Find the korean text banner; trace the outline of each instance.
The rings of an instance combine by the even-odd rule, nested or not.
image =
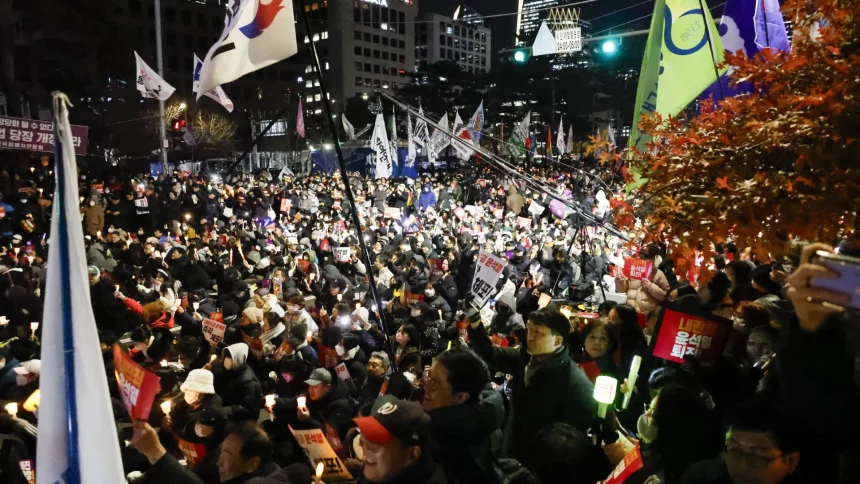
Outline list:
[[[702,364],[713,364],[718,360],[726,345],[732,328],[732,321],[709,314],[690,314],[666,307],[662,311],[657,323],[651,345],[653,356],[683,364],[683,357],[690,354]]]
[[[145,370],[131,359],[116,343],[113,349],[119,391],[124,405],[132,420],[148,420],[149,415],[155,396],[158,391],[158,385],[160,378],[154,374]]]
[[[54,151],[54,127],[53,122],[0,116],[0,149],[11,149],[52,152]],[[71,125],[73,146],[76,155],[85,155],[87,150],[88,128],[84,126]]]

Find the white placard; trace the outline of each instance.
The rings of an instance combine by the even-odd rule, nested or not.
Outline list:
[[[203,320],[202,329],[205,338],[211,345],[216,346],[223,341],[226,328],[225,324],[207,318]]]
[[[336,262],[350,262],[350,247],[337,247],[333,248],[333,250]]]
[[[545,207],[533,201],[532,201],[528,209],[528,212],[536,216],[540,216],[545,210]]]
[[[573,53],[582,51],[582,44],[581,27],[574,28],[555,30],[556,49],[557,53]]]
[[[475,295],[475,302],[478,307],[483,306],[495,291],[496,285],[506,264],[506,260],[502,257],[481,251],[478,258],[476,269],[471,288],[471,292]]]

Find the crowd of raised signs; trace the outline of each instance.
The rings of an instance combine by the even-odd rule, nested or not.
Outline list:
[[[96,181],[80,174],[81,216],[85,234],[91,299],[129,482],[196,483],[294,483],[353,481],[379,483],[700,483],[857,482],[858,383],[856,314],[841,309],[849,296],[809,286],[811,278],[835,276],[809,259],[816,250],[834,251],[826,245],[798,246],[770,263],[758,262],[746,247],[704,241],[687,267],[679,268],[665,245],[646,242],[647,227],[619,230],[611,225],[617,205],[636,205],[624,195],[618,171],[575,162],[575,166],[527,164],[520,169],[537,183],[472,166],[457,173],[427,173],[416,179],[373,180],[355,175],[275,178],[269,173],[224,177],[178,174],[157,179],[111,176]],[[48,160],[21,173],[0,172],[2,257],[0,264],[0,423],[0,482],[31,482],[38,426],[41,321],[53,176]],[[354,206],[344,194],[344,181],[352,187]],[[353,227],[353,209],[361,220],[360,231]]]

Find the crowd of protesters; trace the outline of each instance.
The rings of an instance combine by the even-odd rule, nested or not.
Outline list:
[[[622,195],[615,172],[602,167],[523,166],[540,187],[482,168],[397,180],[319,175],[274,179],[270,173],[220,178],[188,175],[91,180],[80,174],[81,214],[85,234],[92,309],[98,329],[128,482],[300,484],[314,482],[314,467],[290,430],[321,429],[351,475],[361,483],[594,483],[604,479],[638,446],[644,466],[624,482],[709,483],[856,482],[859,420],[857,315],[834,307],[848,302],[844,294],[809,287],[810,278],[834,275],[809,261],[813,251],[834,249],[814,243],[772,261],[761,261],[733,243],[703,242],[702,270],[676,272],[666,245],[642,242],[645,230],[627,232],[604,227]],[[48,160],[24,173],[0,172],[2,257],[0,275],[0,404],[18,403],[17,415],[0,412],[0,482],[24,482],[17,462],[35,457],[39,409],[29,400],[38,387],[40,326],[43,298],[53,175]],[[734,320],[731,338],[719,362],[706,366],[689,357],[683,365],[652,357],[649,348],[661,307],[669,303]],[[123,405],[114,374],[114,344],[161,380],[148,421],[131,421]],[[481,250],[508,260],[488,305],[476,309],[470,289]],[[615,377],[622,389],[605,419],[598,418],[593,384],[600,374]],[[640,280],[628,278],[619,269],[630,256],[652,261],[652,272]],[[203,331],[210,318],[227,325],[221,342]],[[635,357],[643,358],[635,388],[626,388],[625,379]],[[203,445],[194,463],[180,450],[178,441]],[[574,210],[550,210],[552,199],[544,190],[567,199]],[[365,258],[352,225],[355,209],[370,259]],[[344,197],[344,181],[353,187],[355,206]],[[630,392],[626,408],[618,403]]]

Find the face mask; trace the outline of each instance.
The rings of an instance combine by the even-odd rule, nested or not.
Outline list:
[[[435,295],[435,290],[429,289],[427,290],[425,290],[425,296],[430,297],[434,297]]]
[[[414,317],[419,317],[421,314],[421,310],[419,309],[412,309],[411,312],[411,316]]]
[[[338,344],[335,348],[336,352],[339,357],[342,357],[345,353],[346,352],[344,347],[342,345]]]
[[[22,203],[27,203],[27,199],[21,199],[21,203],[24,204]]]
[[[404,340],[404,337],[402,333],[399,332],[395,334],[395,339],[398,344],[403,344]]]
[[[187,404],[192,405],[198,401],[199,396],[197,392],[190,391],[186,391],[185,393],[184,391],[184,399]]]
[[[658,436],[659,432],[658,425],[654,424],[652,418],[650,418],[645,414],[641,414],[637,422],[637,432],[639,435],[640,439],[647,443],[654,442]]]

